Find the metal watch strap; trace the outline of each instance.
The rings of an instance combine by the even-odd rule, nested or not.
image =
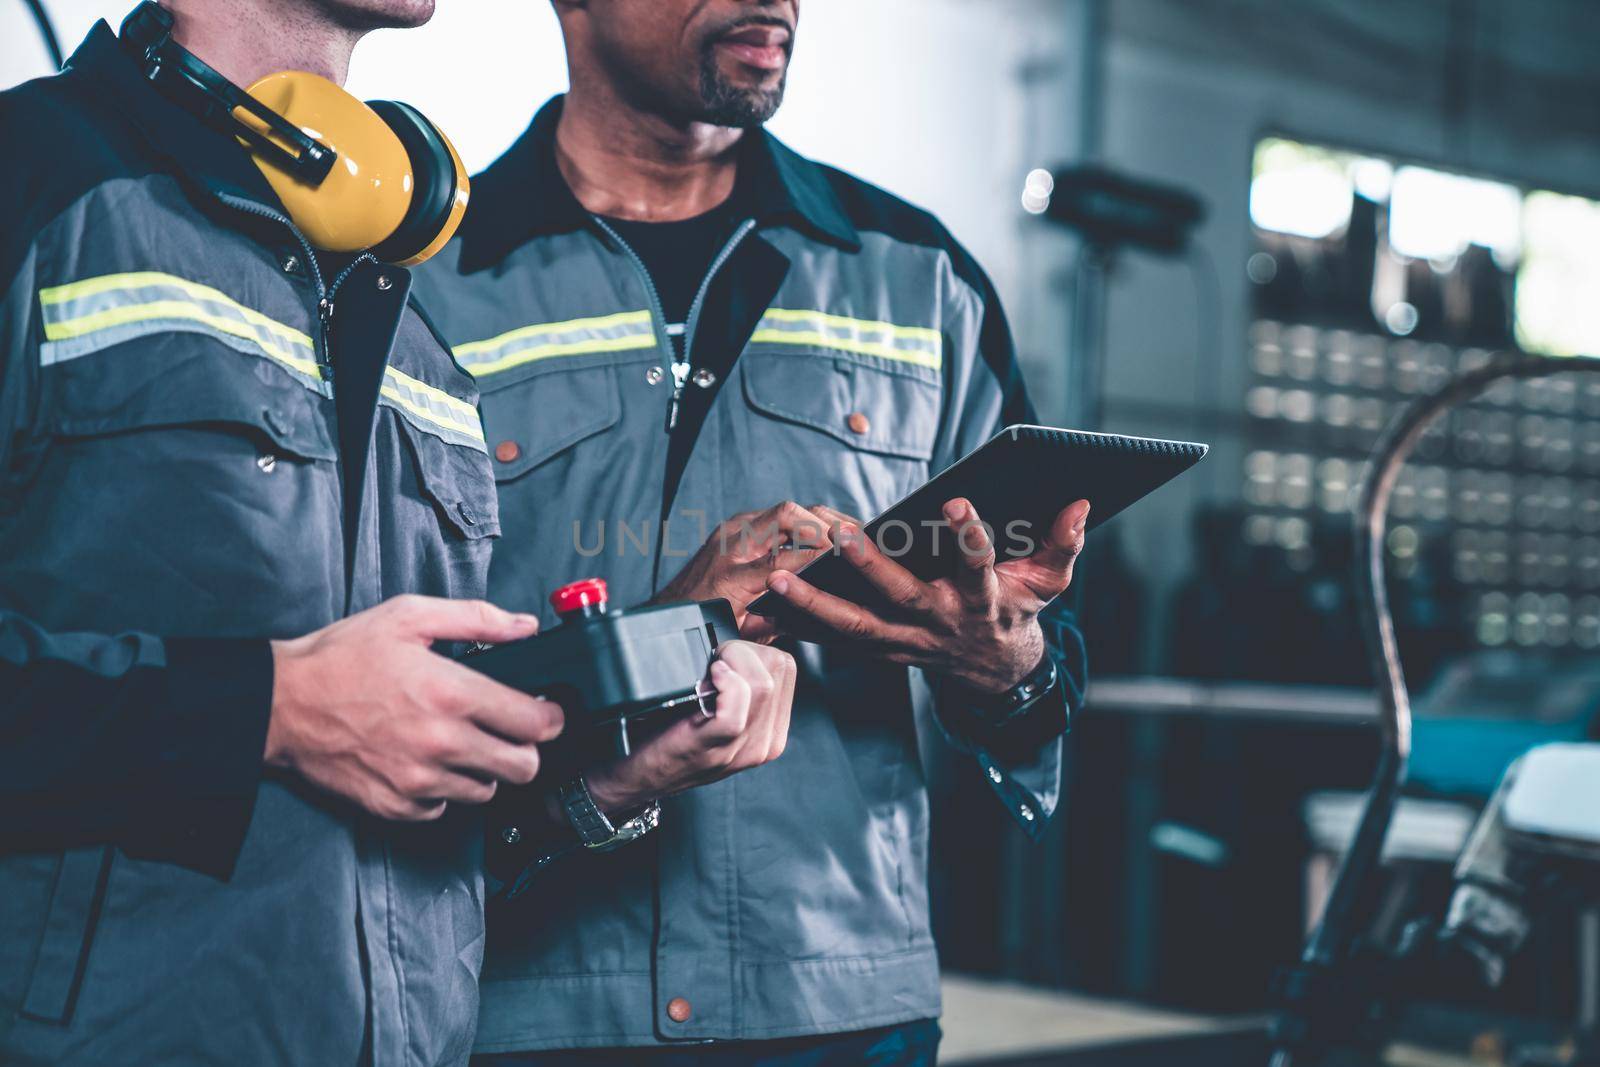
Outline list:
[[[594,802],[582,776],[560,786],[558,792],[563,811],[585,848],[596,851],[608,851],[644,836],[659,825],[660,806],[654,801],[637,814],[619,824],[614,824]]]
[[[1059,683],[1058,667],[1053,659],[1047,652],[1040,664],[1016,685],[1002,693],[983,697],[977,704],[985,720],[993,726],[998,726],[1019,715],[1038,700],[1056,688]]]

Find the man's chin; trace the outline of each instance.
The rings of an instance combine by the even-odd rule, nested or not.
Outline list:
[[[703,111],[701,120],[717,125],[741,128],[759,127],[772,118],[782,104],[785,86],[782,76],[765,85],[742,85],[720,77],[706,77],[702,79],[701,96]]]
[[[781,96],[770,94],[752,94],[747,98],[720,101],[706,110],[702,117],[703,121],[713,125],[745,129],[753,129],[761,127],[775,115],[781,103]]]
[[[328,0],[329,6],[335,9],[348,21],[368,29],[385,28],[413,28],[421,26],[428,22],[434,14],[435,0]]]

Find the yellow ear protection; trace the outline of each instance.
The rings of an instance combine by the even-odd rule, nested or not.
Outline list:
[[[283,72],[266,76],[243,91],[171,39],[173,16],[152,0],[145,0],[125,19],[120,38],[140,53],[149,80],[209,121],[225,128],[245,144],[295,224],[316,249],[337,252],[369,251],[382,261],[410,267],[437,253],[455,232],[465,212],[470,187],[465,168],[448,138],[415,109],[395,101],[362,102],[325,78],[305,72]]]

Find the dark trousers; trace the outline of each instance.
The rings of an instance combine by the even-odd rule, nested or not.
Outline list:
[[[819,1037],[641,1048],[600,1049],[483,1055],[472,1057],[472,1067],[935,1067],[941,1034],[937,1020],[927,1020],[885,1028]]]

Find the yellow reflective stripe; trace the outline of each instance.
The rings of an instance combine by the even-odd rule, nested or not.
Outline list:
[[[385,370],[385,382],[380,389],[380,394],[414,417],[430,425],[467,438],[486,449],[486,444],[478,412],[472,405],[391,367]],[[444,410],[436,410],[429,404],[435,404]]]
[[[459,345],[453,350],[458,362],[472,374],[480,377],[549,358],[628,351],[657,346],[651,312],[644,310],[521,327],[486,340]]]
[[[173,320],[196,324],[216,333],[247,342],[255,351],[320,384],[324,381],[323,369],[316,363],[314,343],[306,334],[237,302],[218,289],[160,271],[135,271],[98,276],[42,289],[39,294],[47,342],[73,341],[106,331],[113,334],[106,341],[113,344],[119,331],[125,338],[129,326]],[[88,349],[78,348],[78,354],[86,354],[97,346],[90,340]],[[110,294],[118,300],[95,300]]]
[[[239,321],[208,313],[191,304],[178,301],[155,301],[147,303],[107,309],[62,322],[45,324],[45,335],[48,342],[75,338],[130,323],[163,319],[179,319],[197,322],[216,330],[252,343],[270,358],[300,373],[316,378],[321,378],[321,369],[313,358],[302,358],[285,349],[267,343],[255,332]],[[305,343],[310,347],[309,337]]]
[[[470,363],[463,360],[463,365],[475,376],[479,377],[500,372],[529,363],[555,357],[617,352],[656,347],[656,340],[652,334],[606,339],[599,339],[577,342],[547,344],[520,350],[496,360],[482,363]]]
[[[320,384],[327,395],[323,369],[316,361],[314,344],[309,336],[236,301],[217,289],[162,272],[144,271],[101,276],[40,290],[39,297],[44,314],[46,342],[57,343],[108,334],[103,342],[87,341],[90,348],[65,355],[69,359],[123,339],[130,325],[165,322],[196,324],[215,333],[247,342],[251,349]],[[487,451],[477,408],[443,390],[389,367],[379,393],[413,421],[441,436],[453,435]],[[194,328],[174,325],[174,329]]]
[[[99,276],[62,285],[41,289],[39,296],[41,305],[48,307],[117,290],[135,290],[160,286],[177,289],[196,299],[221,304],[238,313],[248,322],[277,334],[290,342],[312,347],[313,343],[308,335],[238,302],[215,288],[162,272],[142,271]]]
[[[896,338],[942,344],[942,337],[939,331],[931,328],[902,326],[879,320],[862,320],[811,310],[769,308],[763,316],[763,321],[802,323],[830,326],[845,330],[887,334]]]
[[[454,351],[458,359],[491,351],[527,338],[585,331],[598,331],[622,326],[651,325],[651,316],[648,310],[598,317],[584,318],[546,324],[535,324],[519,328],[489,339],[456,346]]]
[[[165,272],[138,271],[103,275],[42,289],[40,293],[41,303],[47,306],[96,295],[113,290],[145,288],[158,285],[203,291],[203,298],[228,299],[218,291]]]
[[[417,392],[447,408],[455,417],[469,426],[476,426],[479,421],[478,412],[473,405],[429,384],[390,367],[386,371],[386,377],[394,379],[396,383]]]
[[[757,330],[752,336],[751,343],[817,347],[873,356],[938,369],[942,366],[941,354],[899,349],[887,344],[862,341],[817,333],[773,330]]]
[[[770,308],[764,315],[751,339],[752,343],[823,348],[908,363],[937,370],[942,366],[942,335],[932,328],[904,326],[878,320],[863,320],[811,310]]]

